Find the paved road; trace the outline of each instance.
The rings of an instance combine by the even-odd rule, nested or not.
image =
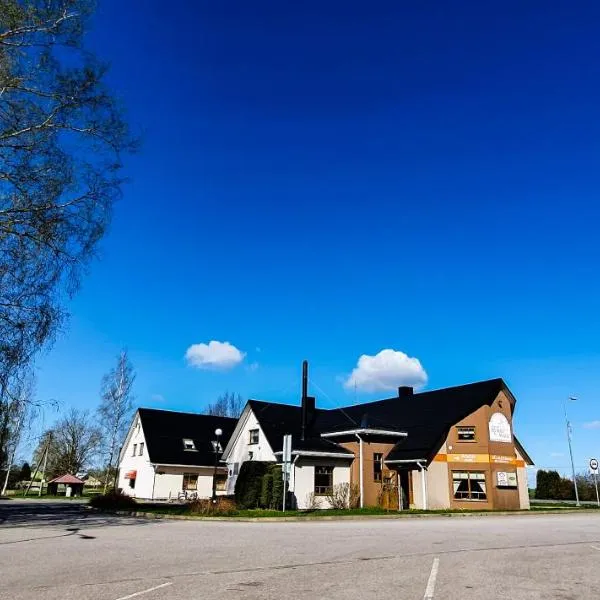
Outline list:
[[[96,515],[80,505],[66,504],[22,505],[13,501],[0,504],[0,598],[19,600],[73,599],[122,600],[133,598],[143,600],[242,599],[359,599],[374,598],[418,600],[564,599],[600,599],[600,514],[578,514],[364,521],[337,521],[294,523],[248,523],[139,520]]]

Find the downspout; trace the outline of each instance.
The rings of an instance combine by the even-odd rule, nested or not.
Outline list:
[[[292,466],[291,473],[293,481],[294,501],[294,509],[298,510],[297,509],[297,500],[295,492],[296,474],[295,470],[296,466],[296,462],[298,461],[300,455],[296,455],[293,460],[292,462]],[[288,493],[289,491],[289,483],[288,485]]]
[[[153,465],[154,471],[153,479],[152,496],[152,500],[154,500],[155,485],[156,473],[157,465]]]
[[[426,469],[421,462],[416,462],[421,471],[422,481],[422,486],[423,506],[423,510],[427,510],[427,504],[428,506],[427,497],[427,488],[426,473]]]
[[[360,508],[363,508],[364,504],[364,485],[363,462],[363,441],[361,437],[356,433],[354,434],[359,441],[359,462],[360,460],[359,469],[359,476],[360,498]]]

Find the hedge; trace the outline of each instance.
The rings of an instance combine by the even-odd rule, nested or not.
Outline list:
[[[263,476],[266,474],[269,467],[272,463],[260,461],[247,461],[242,464],[236,481],[234,493],[235,501],[238,508],[250,509],[259,507],[261,503],[262,481]]]

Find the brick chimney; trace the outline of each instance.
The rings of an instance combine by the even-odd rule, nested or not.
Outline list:
[[[401,399],[405,399],[413,396],[414,392],[413,387],[409,386],[400,386],[398,389],[398,397]]]

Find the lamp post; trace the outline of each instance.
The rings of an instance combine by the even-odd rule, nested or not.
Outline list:
[[[570,458],[572,470],[573,482],[575,491],[576,505],[578,508],[580,505],[578,490],[577,484],[572,450],[571,437],[572,430],[571,425],[568,418],[567,411],[567,404],[566,400],[563,400],[563,404],[566,426]],[[576,398],[571,396],[567,399],[571,401],[576,401]]]
[[[215,431],[216,440],[213,442],[215,455],[215,460],[213,477],[212,488],[212,502],[216,503],[217,499],[216,490],[216,479],[217,473],[219,452],[220,446],[220,436],[222,435],[222,431],[219,427]]]

